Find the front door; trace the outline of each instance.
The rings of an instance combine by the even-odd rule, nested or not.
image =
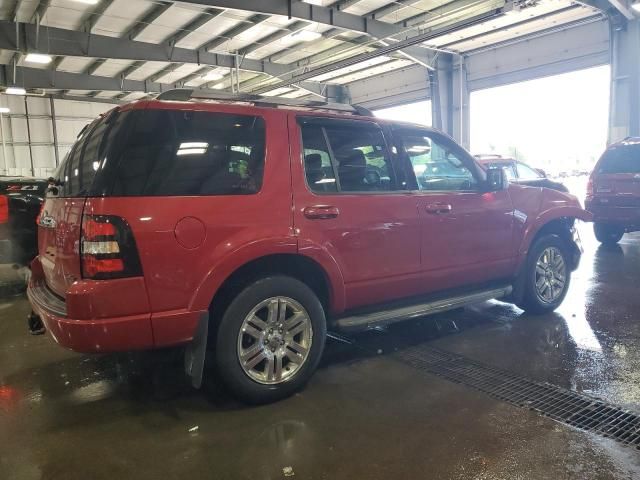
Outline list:
[[[421,225],[421,262],[429,292],[500,279],[509,276],[512,271],[514,261],[512,244],[513,226],[512,204],[508,191],[483,192],[481,188],[483,173],[471,156],[448,137],[427,129],[393,129],[400,156],[415,177],[414,185]]]
[[[396,173],[391,163],[389,150],[381,128],[375,122],[360,120],[344,120],[292,115],[289,122],[292,153],[292,170],[294,201],[294,222],[299,238],[299,250],[307,255],[327,255],[338,265],[344,279],[346,308],[385,301],[419,293],[420,285],[416,280],[420,274],[420,223],[413,194],[399,188]]]

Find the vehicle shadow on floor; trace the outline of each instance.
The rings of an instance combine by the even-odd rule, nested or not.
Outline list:
[[[175,349],[131,354],[79,355],[7,376],[4,383],[23,393],[23,403],[32,400],[37,391],[38,403],[47,409],[45,428],[66,429],[109,422],[110,415],[117,413],[142,417],[151,411],[167,418],[180,418],[180,411],[224,411],[250,408],[232,398],[218,380],[213,366],[208,361],[205,370],[205,383],[200,391],[193,389],[183,372],[182,350]],[[513,307],[499,302],[490,302],[479,306],[458,310],[346,336],[330,332],[320,369],[358,362],[374,356],[386,355],[417,344],[427,343],[446,336],[452,335],[490,323],[512,322],[514,316]]]

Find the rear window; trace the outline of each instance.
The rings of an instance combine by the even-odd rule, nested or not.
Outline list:
[[[111,196],[173,196],[196,195],[239,195],[256,193],[261,189],[264,166],[265,146],[265,126],[262,117],[198,111],[148,110],[135,112],[133,125],[115,154],[107,161],[115,163],[115,171],[110,174]]]
[[[640,145],[622,145],[611,148],[604,153],[598,165],[598,173],[605,174],[628,173],[640,173]]]
[[[67,156],[57,169],[53,176],[57,183],[57,197],[74,197],[90,195],[94,188],[94,182],[97,175],[107,158],[107,149],[113,145],[115,136],[121,131],[127,116],[115,110],[110,113],[96,120],[81,131],[76,142]]]

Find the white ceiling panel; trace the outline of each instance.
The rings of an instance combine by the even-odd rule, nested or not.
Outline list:
[[[126,68],[134,63],[134,62],[127,60],[111,59],[107,60],[103,63],[95,70],[94,75],[103,76],[114,77],[118,75]]]
[[[138,41],[156,43],[162,42],[168,37],[177,32],[191,21],[203,12],[192,9],[183,8],[178,4],[174,4],[143,30],[141,34],[135,39]]]
[[[144,14],[157,5],[157,4],[148,0],[115,0],[106,10],[97,22],[93,30],[94,33],[115,37],[119,37],[130,28],[137,23],[136,20],[142,18]]]
[[[253,12],[240,12],[234,11],[232,12],[227,12],[214,18],[209,22],[194,31],[175,45],[179,47],[195,49],[215,38],[218,38],[230,29],[238,25],[254,14]]]
[[[144,80],[150,76],[155,74],[170,64],[168,62],[150,61],[145,63],[140,67],[133,72],[126,78],[134,80]]]
[[[361,70],[365,68],[369,68],[389,61],[391,58],[384,56],[379,56],[381,57],[376,57],[367,61],[358,63],[354,65],[330,72],[326,74],[317,76],[309,80],[321,82],[329,80],[331,78],[340,76],[348,74],[355,71]]]
[[[84,17],[89,15],[96,7],[91,5],[70,0],[53,0],[50,4],[41,22],[44,25],[52,27],[70,29],[74,29],[78,27]]]
[[[64,57],[58,68],[59,70],[69,72],[80,73],[85,71],[86,69],[95,59],[91,58],[83,57]]]
[[[201,69],[202,67],[196,64],[184,64],[178,68],[174,71],[165,75],[157,80],[160,83],[174,83],[187,76]]]

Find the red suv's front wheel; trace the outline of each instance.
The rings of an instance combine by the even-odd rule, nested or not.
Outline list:
[[[525,288],[523,300],[519,306],[528,312],[539,314],[555,310],[562,302],[569,288],[571,271],[568,262],[569,256],[567,246],[560,236],[553,234],[542,236],[536,240],[530,248],[525,269]]]
[[[244,288],[233,300],[222,317],[216,340],[216,357],[218,369],[221,377],[234,394],[242,400],[252,403],[263,403],[277,400],[290,395],[303,387],[316,369],[324,347],[326,332],[325,315],[321,304],[314,292],[305,284],[294,278],[282,276],[275,276],[261,279]]]

